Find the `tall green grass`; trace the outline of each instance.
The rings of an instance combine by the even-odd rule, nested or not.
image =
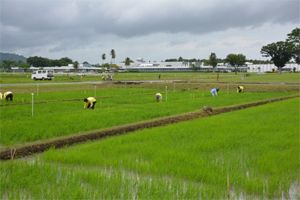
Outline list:
[[[1,197],[10,199],[21,198],[30,199],[51,198],[66,198],[97,199],[101,198],[116,199],[126,199],[130,198],[143,199],[223,199],[227,198],[227,174],[229,174],[230,186],[230,199],[264,199],[295,198],[300,195],[299,186],[299,155],[299,112],[300,106],[298,98],[283,101],[195,120],[161,127],[138,131],[130,134],[119,136],[96,142],[91,142],[68,148],[57,150],[51,149],[42,155],[31,164],[20,162],[14,162],[12,174],[10,162],[1,163]],[[292,190],[297,196],[290,196]]]

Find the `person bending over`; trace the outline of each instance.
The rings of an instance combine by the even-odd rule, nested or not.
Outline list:
[[[96,103],[96,99],[93,97],[87,97],[89,98],[85,98],[84,101],[84,109],[87,109],[85,108],[90,109],[94,109]]]
[[[237,89],[237,93],[242,93],[244,89],[244,87],[242,86],[238,86]]]
[[[157,93],[156,96],[156,100],[157,102],[161,102],[162,100],[162,95],[159,93]]]
[[[217,94],[219,90],[219,88],[215,88],[211,90],[211,91],[212,96],[218,96],[218,94]]]

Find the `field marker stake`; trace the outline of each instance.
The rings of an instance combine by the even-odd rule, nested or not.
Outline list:
[[[174,93],[175,91],[175,81],[174,83]]]
[[[167,85],[166,87],[166,103],[167,101]]]
[[[94,91],[94,97],[96,97],[96,86],[95,84]]]
[[[37,84],[37,98],[38,96],[39,88],[39,84]]]
[[[228,95],[229,86],[227,83],[227,93]]]
[[[227,187],[228,197],[230,197],[229,183],[229,173],[227,173]]]
[[[31,93],[32,97],[32,118],[33,116],[33,111],[34,103],[33,99],[34,93]]]
[[[13,161],[16,150],[15,148],[14,151],[11,149],[11,174],[13,171]]]

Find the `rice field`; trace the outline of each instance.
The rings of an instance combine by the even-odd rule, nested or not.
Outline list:
[[[199,110],[204,106],[220,107],[257,101],[296,94],[295,92],[286,92],[260,93],[246,92],[241,95],[234,92],[220,92],[218,97],[212,97],[209,91],[195,90],[174,92],[173,90],[168,92],[163,90],[127,88],[128,89],[102,89],[97,91],[92,89],[81,91],[80,90],[70,91],[40,92],[37,97],[27,93],[15,94],[15,98],[24,99],[18,105],[9,105],[10,102],[4,102],[8,105],[0,107],[1,114],[2,113],[0,126],[1,132],[0,139],[1,143],[1,147],[15,145],[69,135],[127,124],[168,116]],[[83,98],[95,95],[96,93],[97,102],[94,110],[83,110],[84,103]],[[158,103],[154,100],[156,92],[161,92],[163,96],[163,102]]]
[[[34,159],[25,159],[13,162],[1,162],[1,173],[0,177],[1,185],[0,196],[4,199],[125,199],[246,199],[295,199],[300,197],[299,184],[299,108],[299,98],[291,99],[214,116],[166,126],[139,131],[129,134],[58,150],[51,149],[41,155],[37,155]]]
[[[123,134],[97,141],[92,141],[60,149],[52,148],[43,153],[20,159],[0,162],[0,199],[7,199],[300,199],[300,156],[299,145],[300,97],[290,99],[189,121],[141,130],[127,134]],[[294,95],[299,95],[299,74],[269,74],[262,76],[251,74],[245,85],[245,92],[241,94],[236,93],[236,88],[240,83],[242,75],[235,76],[231,73],[220,76],[222,83],[215,82],[215,74],[180,73],[165,73],[164,79],[181,79],[185,81],[181,83],[163,83],[121,84],[107,83],[103,84],[45,85],[33,82],[37,85],[1,86],[1,90],[11,90],[14,94],[14,102],[1,101],[0,112],[0,149],[17,147],[31,143],[37,143],[63,137],[82,134],[97,130],[109,129],[121,125],[134,123],[201,110],[205,106],[218,108]],[[155,80],[159,76],[155,73],[143,74],[125,73],[114,77],[114,80]],[[15,74],[11,78],[0,73],[0,83],[31,83],[28,79]],[[55,77],[57,82],[73,81],[77,82],[94,81],[99,77],[70,77]],[[98,101],[94,110],[83,110],[83,97],[95,96]],[[218,97],[211,97],[210,89],[216,87],[221,89]],[[155,95],[158,91],[163,95],[163,101],[158,104],[155,100]],[[293,83],[293,85],[280,83]]]

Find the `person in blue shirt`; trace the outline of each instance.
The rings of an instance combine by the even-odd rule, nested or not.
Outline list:
[[[212,96],[218,96],[218,94],[217,94],[219,90],[219,88],[215,88],[211,90],[211,91]]]

